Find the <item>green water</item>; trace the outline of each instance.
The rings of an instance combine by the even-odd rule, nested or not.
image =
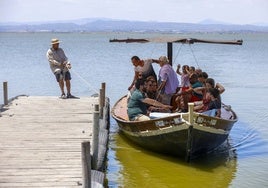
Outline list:
[[[118,187],[161,187],[166,188],[189,187],[198,187],[202,188],[213,187],[227,187],[231,184],[232,180],[235,175],[237,166],[237,162],[235,157],[224,153],[221,155],[213,155],[206,157],[187,163],[182,160],[166,156],[143,150],[143,149],[136,146],[126,140],[123,135],[115,135],[116,153],[116,158],[120,159],[120,166],[121,164],[119,183]]]
[[[268,118],[268,79],[267,75],[268,65],[268,33],[243,33],[239,34],[233,33],[226,34],[218,33],[179,34],[145,33],[113,33],[0,33],[0,54],[1,58],[0,65],[0,82],[9,81],[9,98],[22,94],[48,96],[56,96],[61,94],[54,77],[51,72],[45,55],[50,45],[50,39],[56,37],[63,41],[61,45],[72,63],[72,93],[76,96],[89,96],[99,91],[102,82],[106,82],[106,91],[112,106],[119,98],[127,93],[127,89],[133,78],[133,69],[130,59],[134,54],[144,58],[158,58],[166,53],[166,44],[150,43],[142,44],[109,43],[109,39],[130,37],[136,38],[176,36],[181,37],[194,37],[204,39],[243,39],[245,43],[241,46],[198,44],[192,45],[190,49],[188,45],[174,45],[174,67],[178,64],[198,65],[213,78],[224,86],[226,90],[222,95],[222,99],[226,104],[230,104],[237,114],[239,119],[235,124],[228,139],[229,145],[210,155],[194,161],[188,164],[181,160],[164,156],[149,152],[130,143],[119,135],[116,122],[111,118],[111,128],[106,177],[107,175],[109,187],[148,187],[152,188],[165,187],[199,187],[264,188],[268,187],[268,128],[267,124]],[[157,73],[159,66],[154,67]],[[4,100],[0,96],[0,104]],[[0,95],[3,96],[2,89]]]

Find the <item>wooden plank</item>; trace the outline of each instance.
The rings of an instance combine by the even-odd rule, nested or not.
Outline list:
[[[82,181],[81,144],[84,140],[92,142],[92,128],[94,105],[99,103],[98,97],[82,97],[79,99],[60,99],[57,97],[29,96],[31,97],[24,96],[16,99],[10,104],[1,108],[0,125],[0,187],[6,188],[16,187],[81,187]]]

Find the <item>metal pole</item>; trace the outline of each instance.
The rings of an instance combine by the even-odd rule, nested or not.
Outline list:
[[[173,46],[172,42],[168,42],[167,45],[167,54],[169,61],[170,65],[172,66],[173,51]]]

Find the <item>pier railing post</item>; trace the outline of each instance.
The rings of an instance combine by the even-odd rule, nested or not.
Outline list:
[[[83,188],[91,188],[91,163],[90,146],[90,142],[82,142],[81,147],[82,145],[82,175],[83,181],[82,186],[83,184]]]
[[[4,105],[7,105],[8,103],[8,86],[7,82],[3,82],[3,93]]]
[[[93,120],[93,162],[92,166],[93,164],[93,169],[96,169],[97,165],[98,155],[99,136],[99,115],[100,117],[99,109],[99,105],[96,104],[94,107]]]
[[[105,103],[105,94],[106,84],[104,83],[102,83],[100,91],[99,103],[100,107],[100,117],[102,120],[103,116],[103,111]]]
[[[103,103],[103,89],[100,89],[99,93],[100,91],[99,100],[99,114],[101,120],[103,116],[103,105],[102,107]]]

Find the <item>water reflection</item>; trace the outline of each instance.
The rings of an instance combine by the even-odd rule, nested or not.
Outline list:
[[[121,134],[116,132],[114,129],[111,135],[110,146],[109,166],[108,171],[109,187],[168,187],[213,187],[228,187],[231,183],[236,173],[236,166],[237,164],[235,151],[231,149],[230,144],[226,144],[214,152],[208,155],[194,160],[187,164],[184,160],[151,152],[140,147],[132,143]],[[115,166],[111,165],[113,162]]]

